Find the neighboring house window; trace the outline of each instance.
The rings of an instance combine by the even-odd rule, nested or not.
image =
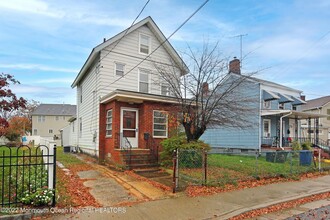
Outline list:
[[[153,111],[153,137],[163,138],[167,138],[167,125],[168,127],[167,120],[167,116],[166,112],[158,111]]]
[[[284,103],[279,103],[279,109],[282,109],[283,111],[284,107]]]
[[[271,101],[263,101],[263,109],[270,109],[271,107]]]
[[[112,110],[108,110],[107,112],[106,119],[106,136],[112,136]]]
[[[59,120],[59,116],[55,116],[55,120],[58,121]]]
[[[139,71],[139,92],[141,92],[148,93],[149,91],[149,71],[141,69]]]
[[[82,137],[82,118],[79,118],[79,136]]]
[[[120,63],[115,63],[115,75],[118,76],[124,76],[124,71],[125,65]]]
[[[327,109],[327,113],[329,116],[328,115],[327,120],[330,120],[330,109]]]
[[[45,122],[45,116],[38,116],[38,122]]]
[[[49,129],[49,134],[53,134],[53,130],[51,129]]]
[[[164,84],[161,84],[161,95],[168,96],[172,95],[171,94],[170,90],[170,86],[166,83],[162,83]]]
[[[65,120],[65,116],[63,116],[63,120]]]
[[[75,132],[75,124],[73,120],[72,125],[72,132]]]
[[[80,103],[82,103],[82,97],[83,99],[82,94],[82,86],[80,86]]]
[[[264,119],[263,122],[263,136],[266,137],[270,137],[271,133],[271,120],[269,119]]]
[[[138,35],[140,36],[139,43],[139,52],[143,54],[147,54],[147,56],[150,52],[150,44],[151,40],[150,36],[145,35],[143,34]]]
[[[296,111],[297,110],[297,106],[292,106],[292,110]]]
[[[38,134],[37,129],[34,129],[33,131],[33,135],[37,135]]]

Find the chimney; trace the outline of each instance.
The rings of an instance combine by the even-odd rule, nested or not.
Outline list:
[[[306,101],[306,96],[305,95],[301,95],[300,98],[301,100]]]
[[[202,94],[203,96],[206,95],[204,96],[208,95],[209,91],[209,86],[207,82],[203,82],[202,87]]]
[[[235,57],[234,58],[233,60],[229,62],[229,73],[232,73],[241,74],[240,65],[240,60]]]
[[[106,42],[106,38],[103,38],[103,42]]]

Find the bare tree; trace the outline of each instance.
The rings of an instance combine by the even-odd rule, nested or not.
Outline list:
[[[178,75],[178,68],[174,65],[171,67],[167,65],[155,64],[156,68],[161,76],[161,83],[168,85],[171,95],[175,97],[180,106],[180,110],[183,115],[180,122],[183,126],[188,141],[194,140],[198,140],[207,128],[216,127],[229,127],[245,128],[253,125],[255,112],[259,105],[257,98],[259,94],[252,94],[256,85],[249,80],[251,74],[245,75],[240,75],[240,64],[238,58],[232,64],[232,73],[228,73],[228,60],[219,51],[219,47],[218,43],[212,46],[205,42],[202,51],[193,51],[189,46],[188,53],[183,53],[189,62],[189,66],[190,72],[184,76]]]

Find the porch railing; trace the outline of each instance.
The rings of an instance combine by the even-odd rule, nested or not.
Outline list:
[[[155,142],[154,138],[153,138],[148,134],[147,144],[147,148],[151,151],[150,152],[158,164],[159,160],[159,145]]]
[[[123,136],[123,133],[117,133],[117,134],[118,145],[121,150],[124,151],[125,155],[125,161],[128,168],[129,169],[131,168],[132,152],[132,146],[128,138]]]

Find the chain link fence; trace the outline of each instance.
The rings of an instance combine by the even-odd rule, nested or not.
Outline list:
[[[256,152],[242,153],[238,154],[232,153],[218,153],[214,154],[208,153],[202,150],[184,150],[180,149],[175,152],[173,160],[173,191],[181,191],[190,185],[202,185],[219,186],[223,187],[229,184],[236,185],[245,181],[265,179],[280,177],[285,178],[298,179],[301,174],[313,172],[320,172],[330,169],[330,160],[321,158],[321,150],[309,151],[286,151]]]

